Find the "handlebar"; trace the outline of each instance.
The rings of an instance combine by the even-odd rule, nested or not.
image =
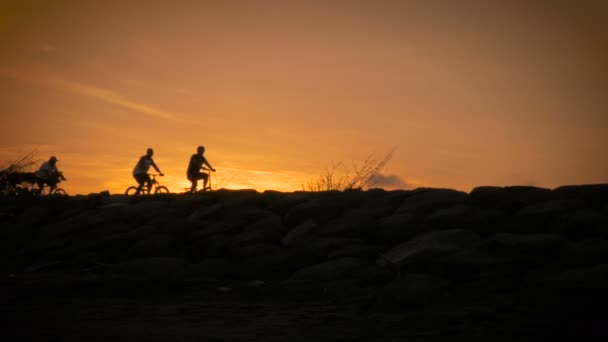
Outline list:
[[[201,170],[203,171],[207,171],[216,172],[215,169],[211,169],[204,167],[202,167]]]

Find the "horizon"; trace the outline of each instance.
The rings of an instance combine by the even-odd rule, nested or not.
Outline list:
[[[206,2],[133,2],[108,5],[102,1],[6,2],[0,5],[0,104],[0,167],[28,152],[37,151],[38,166],[54,154],[68,181],[59,184],[70,194],[85,194],[107,190],[118,194],[136,183],[130,172],[149,146],[155,149],[154,159],[166,176],[158,180],[176,193],[191,185],[185,176],[187,163],[199,144],[206,147],[205,156],[217,170],[216,179],[229,189],[296,191],[337,163],[359,163],[372,153],[379,157],[395,150],[378,186],[388,190],[424,187],[449,188],[468,192],[476,186],[532,185],[551,189],[563,185],[608,183],[608,99],[604,96],[608,79],[608,23],[602,18],[607,6],[600,2],[515,4],[402,1],[302,2],[260,1]]]

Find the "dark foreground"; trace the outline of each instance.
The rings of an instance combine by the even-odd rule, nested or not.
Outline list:
[[[553,190],[529,187],[480,187],[469,194],[447,189],[422,189],[390,192],[296,193],[225,191],[200,195],[172,195],[131,198],[97,195],[74,197],[0,199],[0,294],[3,340],[34,341],[434,341],[451,339],[506,340],[604,340],[608,335],[608,186],[602,185],[560,187]]]

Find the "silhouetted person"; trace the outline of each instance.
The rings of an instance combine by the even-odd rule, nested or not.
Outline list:
[[[191,192],[195,192],[197,187],[198,180],[203,179],[203,189],[205,189],[207,184],[209,175],[206,173],[200,171],[205,163],[211,171],[215,172],[215,169],[211,166],[207,160],[203,155],[206,149],[202,146],[198,146],[197,153],[191,156],[187,171],[187,178],[192,184],[191,188]]]
[[[139,185],[136,193],[139,194],[143,188],[145,182],[147,184],[148,194],[152,186],[152,180],[148,172],[151,165],[158,172],[160,176],[165,176],[160,170],[155,163],[152,158],[154,152],[152,148],[148,148],[146,154],[140,158],[133,171],[133,176]]]
[[[36,181],[38,185],[41,190],[46,183],[50,188],[49,193],[52,193],[55,189],[60,180],[66,180],[66,179],[56,166],[57,160],[56,156],[52,156],[49,160],[43,163],[39,169],[36,174]]]

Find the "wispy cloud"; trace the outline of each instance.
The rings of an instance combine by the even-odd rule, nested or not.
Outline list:
[[[150,105],[133,100],[112,90],[61,78],[49,77],[46,75],[37,74],[30,72],[18,72],[13,70],[1,69],[0,74],[22,82],[38,84],[73,93],[79,95],[93,98],[131,110],[147,116],[176,122],[192,124],[192,120],[187,120],[178,114],[174,112],[163,110]]]
[[[71,81],[62,79],[52,79],[50,83],[64,89],[80,95],[91,97],[132,110],[139,112],[139,113],[153,117],[174,121],[185,122],[185,120],[179,118],[177,114],[167,111],[155,108],[151,106],[134,101],[113,91],[106,89],[81,83]]]

